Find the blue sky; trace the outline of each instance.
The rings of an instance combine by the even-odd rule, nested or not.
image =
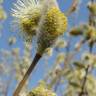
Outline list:
[[[4,3],[3,3],[5,11],[7,12],[7,15],[8,17],[3,24],[4,27],[2,31],[2,37],[0,39],[0,49],[4,48],[3,49],[11,50],[12,48],[19,47],[21,50],[21,54],[22,52],[23,46],[22,39],[19,37],[18,36],[16,33],[12,32],[10,31],[12,31],[11,28],[11,23],[12,19],[10,15],[10,11],[12,10],[10,10],[12,7],[12,3],[16,0],[4,0]],[[43,59],[41,59],[37,67],[38,67],[36,71],[37,72],[32,72],[35,73],[31,75],[33,76],[29,76],[33,78],[31,82],[30,83],[31,86],[29,87],[31,87],[35,86],[40,79],[44,76],[44,64]],[[87,0],[81,0],[83,1],[82,6],[80,6],[79,14],[76,22],[75,20],[76,25],[78,23],[77,21],[82,22],[86,22],[88,19],[88,10],[87,12],[85,6],[84,8],[85,4],[89,1]],[[58,0],[59,5],[61,10],[64,12],[66,12],[69,6],[71,5],[72,1],[73,0]],[[15,45],[10,48],[10,46],[8,44],[8,38],[11,36],[15,36],[17,37],[17,41]],[[72,22],[72,18],[69,17],[68,20],[69,18],[69,24],[70,26],[74,26],[74,24]],[[12,93],[14,88],[12,87],[9,91],[9,95],[7,96],[12,96]],[[51,65],[54,61],[54,57],[55,59],[54,55],[51,59],[50,57],[50,63]],[[72,37],[72,42],[73,40],[72,44],[73,44],[78,40],[77,38],[73,39]],[[17,82],[13,81],[13,84],[15,88],[15,83]],[[35,54],[35,52],[31,52],[34,54]],[[82,14],[80,14],[81,13],[82,11]],[[66,39],[66,36],[65,37]]]

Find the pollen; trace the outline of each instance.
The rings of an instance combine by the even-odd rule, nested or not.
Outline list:
[[[44,27],[43,25],[43,30],[49,34],[51,34],[53,36],[57,36],[61,35],[66,31],[67,27],[67,19],[65,15],[63,15],[65,14],[61,12],[57,7],[54,7],[50,9],[49,10],[46,15],[45,18]]]
[[[42,6],[44,6],[38,1],[40,0],[27,0],[21,1],[23,0],[17,0],[16,5],[14,2],[13,4],[13,8],[11,10],[12,14],[11,12],[13,18],[13,22],[12,26],[14,26],[12,27],[17,26],[15,27],[17,31],[19,28],[19,33],[21,34],[19,34],[26,42],[26,40],[30,42],[31,41],[32,41],[34,35],[35,37],[37,33],[36,32],[38,31],[36,31],[38,28],[39,21],[41,17]]]
[[[24,32],[28,35],[35,35],[36,33],[35,32],[38,25],[38,24],[40,17],[40,11],[36,10],[38,11],[36,11],[32,14],[28,16],[30,17],[27,17],[21,18],[20,22],[21,20],[20,24],[23,31]]]

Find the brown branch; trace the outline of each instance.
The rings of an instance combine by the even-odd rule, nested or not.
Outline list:
[[[80,96],[82,96],[86,93],[84,91],[86,83],[89,70],[90,66],[88,65],[86,69],[85,68],[86,73],[84,77],[83,83],[82,84],[81,91],[79,95]]]
[[[89,70],[91,66],[89,64],[85,70],[86,74],[85,73],[84,79],[82,84],[81,91],[79,95],[80,96],[81,96],[85,95],[85,91],[84,93],[85,89],[84,91],[86,83]],[[89,24],[90,26],[94,26],[93,21],[93,15],[94,14],[90,13],[89,18]],[[93,46],[93,42],[91,46],[89,46],[89,50],[91,54],[92,52]],[[93,2],[94,4],[94,0],[90,0],[92,4]],[[91,44],[91,43],[90,42],[90,44]]]
[[[70,15],[77,10],[78,4],[78,0],[73,0],[72,3],[72,4],[68,10],[67,9],[66,15],[69,16]]]
[[[93,19],[94,15],[91,13],[90,12],[89,19],[89,25],[94,26],[94,17]],[[93,4],[95,0],[90,0],[92,4]]]
[[[16,89],[13,95],[14,96],[19,96],[19,94],[25,84],[31,73],[34,69],[39,60],[40,60],[41,56],[40,54],[36,54],[35,58],[34,58],[32,63],[29,68],[25,74],[23,78]]]

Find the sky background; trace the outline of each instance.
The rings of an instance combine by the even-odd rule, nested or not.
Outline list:
[[[21,55],[23,51],[22,48],[23,50],[24,46],[22,40],[15,32],[12,32],[11,27],[11,23],[12,19],[11,14],[12,3],[13,3],[17,0],[4,0],[4,3],[3,3],[5,11],[6,11],[7,15],[7,19],[6,19],[4,23],[3,21],[3,27],[4,27],[2,31],[2,37],[0,37],[0,51],[1,49],[12,50],[12,48],[16,48],[19,47],[20,49]],[[73,20],[72,21],[73,16],[69,17],[68,19],[69,23],[69,27],[68,28],[72,27],[73,26],[74,26],[79,23],[86,22],[88,19],[88,14],[89,14],[87,10],[86,9],[85,4],[90,0],[80,0],[83,1],[80,5],[80,7],[78,11],[78,15],[77,13],[75,18],[76,18],[75,20],[77,21],[74,21],[76,23],[73,23]],[[41,59],[38,65],[37,66],[37,70],[33,72],[33,74],[29,77],[33,79],[31,81],[30,84],[30,89],[35,86],[36,86],[37,83],[44,75],[45,70],[44,61],[43,62],[44,59],[45,58]],[[72,0],[58,0],[59,5],[61,10],[64,12],[66,12],[70,6],[72,2]],[[16,36],[17,40],[16,44],[15,45],[10,47],[8,44],[8,38],[11,36]],[[12,93],[16,86],[16,81],[14,80],[12,84],[12,89],[11,87],[8,94],[10,94],[7,96],[12,96]],[[52,58],[48,58],[50,59],[50,62],[49,66],[51,66],[51,65],[54,61],[55,56],[50,57]],[[72,41],[71,45],[72,44],[77,43],[75,42],[79,39],[75,38],[74,39],[72,38],[71,37]],[[35,51],[32,52],[32,53],[34,57]],[[67,38],[65,34],[64,38]],[[86,49],[87,49],[87,47],[83,47]],[[55,52],[54,54],[56,54]],[[76,58],[78,58],[77,56]]]

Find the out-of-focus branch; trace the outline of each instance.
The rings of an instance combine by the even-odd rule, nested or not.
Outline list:
[[[86,94],[87,95],[89,93],[85,92],[84,88],[85,90],[85,87],[86,83],[89,70],[90,66],[89,64],[85,70],[86,74],[85,73],[84,79],[82,84],[81,91],[79,95],[80,96],[82,96]]]
[[[94,15],[91,13],[90,12],[89,19],[89,25],[94,26],[94,17],[93,19]],[[92,4],[93,2],[94,4],[94,0],[90,0]]]
[[[91,66],[89,64],[85,70],[86,73],[84,77],[82,85],[80,94],[78,96],[88,95],[88,92],[85,92],[85,88],[88,74],[89,70]],[[93,15],[94,14],[90,13],[89,18],[89,24],[90,26],[94,26],[93,22],[94,20]],[[92,46],[88,46],[91,47],[89,49],[90,53],[92,53],[93,43]],[[91,3],[94,3],[94,0],[91,0]]]
[[[73,0],[71,7],[70,7],[66,13],[67,16],[71,15],[72,13],[76,11],[79,3],[79,0]]]

